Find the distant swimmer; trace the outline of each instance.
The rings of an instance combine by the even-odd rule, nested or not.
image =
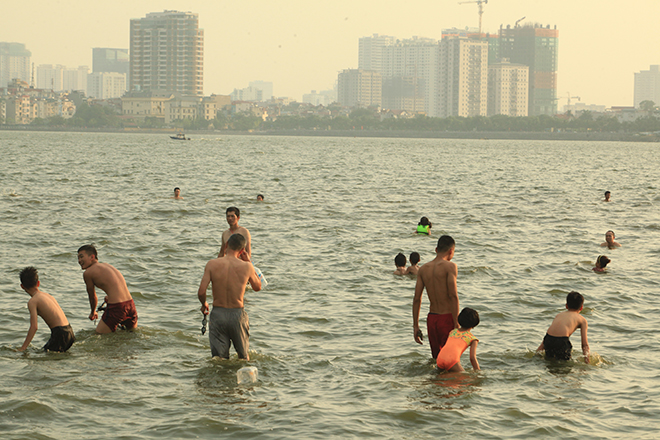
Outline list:
[[[579,293],[574,291],[567,294],[566,305],[566,311],[560,313],[556,316],[548,329],[543,341],[537,349],[537,352],[545,350],[545,355],[546,359],[552,359],[567,360],[571,359],[572,345],[569,338],[577,328],[581,328],[581,344],[585,362],[589,364],[589,348],[587,336],[587,320],[580,313],[583,309],[584,297]]]
[[[406,263],[407,261],[405,256],[403,253],[399,253],[395,256],[394,263],[395,261],[396,270],[392,273],[395,275],[405,275],[406,273]]]
[[[259,201],[264,201],[264,196],[262,194],[258,194],[256,200]]]
[[[179,187],[175,187],[177,188],[174,188],[174,196],[170,198],[179,200],[184,198],[180,195],[181,191]]]
[[[603,201],[606,202],[610,202],[611,192],[609,191],[605,191],[604,196],[605,197]]]
[[[432,224],[427,217],[422,217],[419,222],[416,231],[417,234],[430,235]]]
[[[227,250],[227,243],[230,236],[237,233],[241,234],[246,240],[245,251],[250,259],[251,257],[251,237],[249,232],[246,228],[239,226],[238,222],[240,218],[240,210],[236,207],[230,207],[226,209],[226,219],[230,229],[225,230],[222,235],[222,242],[221,249],[217,257],[221,257],[225,255]]]
[[[600,244],[603,247],[608,247],[609,249],[613,249],[617,247],[621,247],[621,244],[615,241],[615,233],[610,230],[606,232],[605,237],[605,242]]]
[[[129,330],[137,327],[138,316],[134,302],[122,274],[115,268],[109,264],[99,262],[96,248],[92,245],[83,245],[78,250],[78,263],[84,271],[83,276],[88,294],[91,311],[88,319],[93,320],[98,319],[97,307],[98,301],[95,287],[102,289],[106,294],[105,301],[107,306],[96,329],[96,333],[103,334],[113,332],[120,326]]]
[[[478,311],[465,307],[458,316],[459,329],[454,329],[450,332],[446,343],[441,349],[437,358],[436,363],[439,369],[451,372],[460,372],[464,370],[460,362],[460,357],[465,350],[470,346],[470,352],[469,357],[474,371],[481,370],[476,356],[478,341],[470,331],[480,323]]]
[[[63,311],[54,297],[47,293],[39,290],[40,284],[37,269],[31,266],[25,268],[20,272],[21,288],[31,296],[28,302],[28,309],[30,313],[30,326],[25,340],[19,351],[25,351],[35,335],[38,328],[38,316],[41,316],[51,330],[51,337],[43,348],[44,350],[51,351],[64,352],[68,350],[75,341],[75,337],[72,329]]]
[[[248,316],[244,309],[244,296],[247,283],[251,285],[254,291],[261,291],[261,283],[245,250],[246,240],[241,234],[233,234],[228,238],[226,255],[209,261],[206,265],[203,276],[198,289],[198,299],[202,305],[201,310],[204,315],[209,314],[209,305],[207,301],[207,288],[211,283],[213,299],[213,308],[210,314],[209,333],[209,339],[213,357],[229,358],[229,348],[232,343],[240,359],[249,360],[249,323]]]
[[[406,274],[418,275],[419,268],[418,264],[421,258],[419,253],[417,252],[412,252],[409,257],[410,264],[411,264],[406,270]]]
[[[429,342],[433,358],[436,359],[440,350],[444,345],[451,330],[458,328],[459,300],[457,290],[457,265],[451,261],[455,251],[455,241],[451,236],[443,235],[438,240],[436,250],[436,258],[420,267],[417,278],[412,308],[414,341],[422,345],[422,333],[419,327],[419,317],[423,291],[426,289],[430,304],[430,311],[427,317],[427,327]]]
[[[592,270],[595,272],[601,273],[605,272],[606,267],[611,260],[606,256],[605,255],[602,255],[598,256],[596,261],[595,266]]]

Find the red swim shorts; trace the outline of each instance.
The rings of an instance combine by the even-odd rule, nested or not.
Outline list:
[[[123,302],[111,304],[107,304],[107,307],[102,317],[103,322],[114,332],[119,325],[128,329],[136,328],[138,318],[137,313],[133,299]]]
[[[433,358],[437,359],[440,350],[445,344],[449,334],[454,328],[454,321],[451,313],[445,314],[441,314],[429,313],[427,316],[427,329],[429,344],[431,348]]]

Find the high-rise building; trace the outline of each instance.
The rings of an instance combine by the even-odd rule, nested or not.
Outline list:
[[[68,68],[62,65],[52,65],[49,64],[37,66],[37,88],[56,91],[87,91],[87,77],[89,69],[87,66],[80,66],[77,68]]]
[[[651,65],[649,70],[638,72],[634,74],[634,107],[639,108],[642,101],[651,101],[655,103],[655,105],[660,105],[660,65]]]
[[[439,95],[437,101],[437,108],[432,115],[441,117],[458,116],[466,117],[487,116],[488,57],[489,45],[487,40],[470,39],[463,37],[448,37],[441,40],[440,45],[440,66]]]
[[[522,26],[514,26],[500,27],[499,39],[500,45],[500,51],[499,55],[503,58],[508,58],[510,62],[529,66],[529,108],[528,112],[529,116],[546,115],[555,115],[557,111],[557,72],[558,50],[558,30],[549,26],[545,27],[535,24],[527,24]]]
[[[31,52],[26,49],[24,44],[18,43],[0,42],[0,88],[6,87],[11,83],[13,79],[19,79],[23,81],[30,82],[30,62]]]
[[[130,57],[129,90],[133,91],[148,90],[158,90],[180,93],[184,95],[203,95],[203,50],[204,32],[199,27],[198,14],[189,12],[166,11],[151,13],[140,19],[130,19]]]
[[[363,37],[359,39],[359,50],[358,69],[367,70],[373,70],[382,74],[382,54],[384,47],[390,46],[396,42],[396,38],[394,37],[375,34],[370,37]]]
[[[373,105],[380,106],[382,94],[382,78],[379,72],[359,69],[347,69],[338,74],[338,101],[342,106],[349,107],[368,107]]]
[[[109,99],[122,97],[126,90],[126,75],[122,73],[112,72],[95,72],[88,75],[87,84],[87,96],[99,99]]]
[[[262,91],[261,96],[262,94],[261,101],[267,101],[273,98],[273,83],[266,81],[252,81],[249,83],[249,87],[260,90]]]
[[[129,53],[128,49],[107,48],[93,48],[93,61],[92,70],[94,73],[105,72],[109,72],[124,73],[128,79],[130,63],[129,65]]]
[[[503,59],[498,63],[488,65],[488,110],[487,115],[491,116],[500,114],[515,117],[528,116],[528,89],[529,67],[521,64],[511,64],[507,59]]]

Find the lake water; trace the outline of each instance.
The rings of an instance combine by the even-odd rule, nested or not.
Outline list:
[[[3,439],[76,439],[299,438],[303,439],[354,438],[431,439],[452,435],[456,438],[654,439],[660,437],[660,274],[660,150],[656,144],[577,142],[198,135],[188,142],[170,140],[168,135],[12,132],[0,131],[0,299],[0,432]],[[228,361],[211,360],[208,338],[201,335],[201,315],[196,293],[206,261],[217,255],[228,205],[241,208],[240,224],[252,231],[254,261],[270,282],[266,290],[246,294],[246,309],[250,318],[250,363],[260,371],[257,384],[237,384],[236,371],[247,364],[233,357]],[[463,357],[464,374],[437,374],[428,346],[413,342],[411,308],[415,280],[392,276],[394,255],[419,251],[423,263],[433,259],[436,240],[443,233],[455,237],[460,304],[478,309],[482,323],[474,329],[482,371],[471,372],[467,352]],[[75,250],[85,243],[96,243],[100,259],[123,272],[139,312],[139,330],[96,336]],[[56,296],[79,339],[64,355],[39,352],[50,334],[43,320],[27,354],[17,352],[29,328],[28,297],[19,287],[18,272],[29,264],[40,269],[41,289]],[[564,308],[566,294],[573,289],[585,295],[584,316],[588,319],[592,364],[579,363],[579,331],[572,336],[575,362],[550,363],[534,353],[554,315]],[[421,215],[433,221],[431,238],[413,234]],[[601,252],[613,259],[604,275],[590,269]],[[610,228],[623,247],[607,251],[599,246]],[[424,334],[428,301],[425,295],[420,318]],[[184,200],[170,200],[174,186],[181,187]],[[612,203],[601,202],[605,190],[612,191]],[[255,202],[257,193],[265,194],[265,203]]]

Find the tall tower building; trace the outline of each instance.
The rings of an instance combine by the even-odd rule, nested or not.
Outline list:
[[[488,57],[489,47],[488,41],[469,39],[462,37],[447,37],[440,41],[440,71],[438,108],[435,114],[440,117],[459,116],[466,117],[487,116]]]
[[[30,62],[31,52],[26,49],[24,44],[16,43],[0,42],[0,88],[5,87],[15,79],[17,78],[23,81],[30,83]]]
[[[529,67],[521,64],[511,64],[505,58],[498,63],[490,64],[488,68],[488,116],[498,115],[499,114],[516,117],[528,116],[528,109]]]
[[[93,62],[92,69],[93,73],[108,72],[124,73],[128,79],[129,71],[129,53],[128,49],[104,48],[93,48]]]
[[[655,103],[655,105],[660,105],[660,65],[651,65],[649,70],[638,72],[634,74],[634,107],[639,108],[641,102],[646,101],[651,101]]]
[[[359,51],[358,68],[364,70],[373,70],[382,74],[382,52],[385,47],[395,44],[396,38],[394,37],[375,34],[370,37],[363,37],[359,39]]]
[[[160,90],[168,92],[176,92],[186,95],[203,95],[203,29],[199,29],[198,14],[189,12],[166,11],[151,13],[140,19],[130,19],[130,60],[129,91],[150,90]]]
[[[509,24],[506,28],[500,27],[500,57],[509,59],[511,63],[523,64],[529,66],[529,108],[528,112],[529,116],[546,115],[555,115],[557,111],[557,72],[558,50],[558,30],[549,26],[545,27],[535,24],[527,24],[511,28]]]
[[[382,88],[382,78],[379,72],[359,69],[347,69],[338,74],[338,101],[342,106],[349,107],[367,107],[373,105],[381,106]]]

